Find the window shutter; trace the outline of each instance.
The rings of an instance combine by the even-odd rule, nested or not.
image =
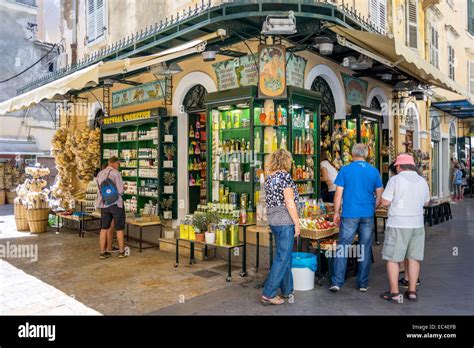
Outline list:
[[[469,88],[470,94],[474,95],[474,61],[472,62],[468,62],[469,66]]]
[[[439,36],[438,31],[433,27],[435,26],[430,25],[430,63],[434,66],[438,68],[439,68],[439,49],[438,51],[439,45],[438,47]]]
[[[105,19],[105,9],[104,0],[96,0],[96,38],[100,38],[104,35]]]
[[[96,32],[95,25],[96,21],[95,17],[96,13],[95,8],[95,0],[88,0],[87,5],[87,32],[88,42],[91,42],[95,40],[96,36]]]
[[[385,33],[386,27],[386,0],[370,0],[369,8],[371,20],[372,24],[379,30],[380,30]]]
[[[386,30],[386,17],[387,7],[386,0],[379,0],[379,24],[380,28],[384,33]]]
[[[417,14],[417,6],[418,0],[407,0],[406,7],[407,34],[407,46],[411,48],[417,48],[418,35]]]

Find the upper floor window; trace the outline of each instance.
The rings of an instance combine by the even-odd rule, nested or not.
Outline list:
[[[105,5],[105,0],[87,0],[87,40],[88,44],[93,44],[104,38],[105,34],[106,16]]]
[[[451,79],[455,80],[455,53],[453,47],[450,45],[448,45],[448,75]]]
[[[25,5],[30,6],[36,7],[37,6],[36,4],[36,0],[14,0],[14,2]]]
[[[387,31],[386,30],[386,15],[387,7],[386,0],[369,0],[369,11],[370,19],[373,25],[379,30],[383,32]]]
[[[406,42],[408,47],[417,49],[418,45],[418,0],[406,0]]]
[[[474,0],[468,0],[468,30],[473,36],[474,34]]]
[[[438,32],[434,26],[430,24],[430,63],[437,68],[439,68],[439,51],[438,47],[439,36]]]

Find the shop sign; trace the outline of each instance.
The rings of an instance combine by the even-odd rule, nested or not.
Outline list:
[[[350,105],[365,105],[366,101],[367,91],[368,87],[368,83],[365,81],[342,72],[341,73],[345,90],[346,102]]]
[[[258,89],[260,98],[271,98],[286,97],[286,47],[282,45],[260,45],[259,48],[258,58],[259,70],[259,80]]]
[[[157,100],[164,99],[165,84],[165,80],[157,80],[129,88],[123,89],[118,91],[112,92],[112,108],[118,108],[130,105],[133,105],[145,103]]]
[[[152,114],[150,109],[145,111],[137,112],[114,116],[110,116],[103,119],[103,124],[106,125],[125,122],[141,119],[151,118]]]
[[[257,86],[258,82],[258,73],[256,67],[257,57],[259,57],[255,54],[224,61],[213,64],[213,66],[217,79],[218,90],[220,91],[252,85]],[[291,85],[297,87],[304,88],[304,75],[307,62],[305,58],[288,53],[287,54],[286,75],[287,85]]]

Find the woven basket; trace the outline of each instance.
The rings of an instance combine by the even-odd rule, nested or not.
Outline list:
[[[4,190],[0,190],[0,205],[5,205],[6,199],[6,194]]]
[[[24,206],[20,204],[15,204],[14,207],[15,222],[16,222],[17,231],[29,231],[29,227],[28,223],[26,210]]]
[[[17,197],[17,193],[14,191],[7,191],[6,194],[6,198],[7,204],[14,204],[14,199]]]
[[[320,230],[305,229],[301,229],[300,234],[301,237],[311,239],[318,239],[326,237],[333,235],[336,228],[337,227],[331,227],[331,228]]]
[[[49,212],[50,212],[49,208],[45,208],[47,209],[35,209],[27,210],[27,216],[29,228],[32,233],[43,233],[47,231],[48,223]]]

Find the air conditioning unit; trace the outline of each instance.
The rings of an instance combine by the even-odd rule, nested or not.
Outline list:
[[[56,59],[56,70],[60,70],[61,69],[66,68],[68,60],[67,59],[67,53],[63,52],[59,54]]]

